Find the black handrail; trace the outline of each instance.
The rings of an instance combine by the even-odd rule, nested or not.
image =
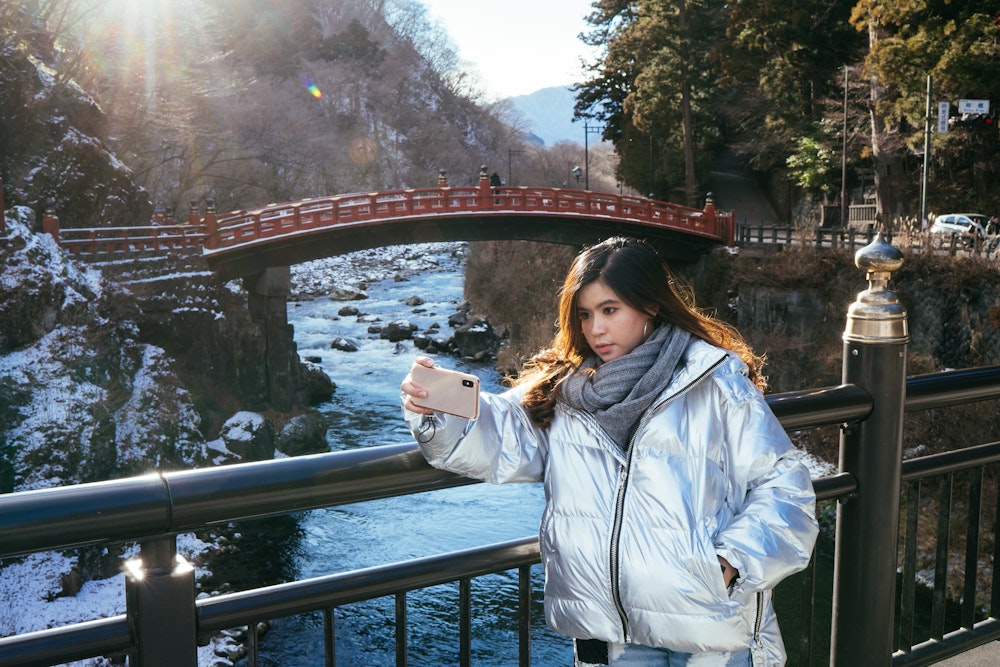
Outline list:
[[[190,531],[205,526],[471,484],[473,480],[429,467],[414,442],[196,470],[169,472],[119,480],[21,492],[0,496],[0,558],[43,550],[116,543]],[[855,387],[848,385],[768,396],[768,400],[786,428],[799,428],[863,419],[871,409],[869,396]]]
[[[973,647],[978,646],[1000,639],[1000,619],[990,617],[976,624],[972,629],[963,628],[947,634],[940,639],[932,639],[914,646],[909,653],[898,652],[893,655],[892,662],[893,667],[925,667],[958,655],[969,650]]]
[[[857,479],[851,473],[839,473],[834,475],[828,476],[813,480],[814,491],[816,494],[818,502],[846,497],[856,492],[857,488]]]
[[[931,476],[951,473],[977,466],[1000,462],[1000,442],[993,442],[908,460],[903,462],[902,469],[902,482],[906,483]]]
[[[206,634],[251,623],[259,619],[271,619],[429,587],[535,564],[541,561],[537,535],[504,542],[392,564],[378,566],[216,596],[198,601],[198,632]]]
[[[429,467],[414,442],[204,469],[170,472],[117,480],[0,495],[0,558],[51,549],[122,542],[190,531],[205,526],[458,486],[477,482]],[[786,429],[798,429],[864,420],[871,411],[871,396],[852,384],[770,395],[766,399]],[[907,381],[907,412],[1000,397],[1000,366],[914,376]]]
[[[132,632],[125,614],[112,617],[83,622],[64,627],[52,628],[13,636],[0,639],[0,665],[16,665],[20,667],[44,667],[127,650],[132,645]]]
[[[198,600],[198,634],[204,636],[238,626],[254,626],[256,621],[327,609],[350,603],[396,594],[537,564],[541,561],[537,535],[519,539],[406,561],[285,583]],[[131,630],[126,615],[119,616],[0,639],[0,665],[41,666],[129,650],[132,644]]]
[[[954,371],[947,371],[916,376],[907,380],[905,410],[909,412],[933,408],[941,408],[976,401],[1000,398],[1000,380],[1000,365]]]
[[[767,400],[770,407],[786,429],[810,428],[828,425],[861,421],[869,416],[873,408],[873,398],[863,389],[849,383],[838,386],[794,391],[768,396]]]
[[[207,634],[265,619],[275,618],[446,583],[460,579],[537,563],[539,558],[537,537],[533,536],[502,543],[419,559],[222,595],[197,601],[199,634]],[[30,633],[0,640],[0,664],[16,664],[29,667],[127,650],[131,641],[127,619],[122,615],[109,618]],[[903,463],[904,479],[910,481],[1000,461],[1000,442],[910,460]],[[973,641],[978,644],[1000,637],[1000,621],[989,619],[977,624],[973,630],[961,630],[948,634],[943,642],[931,641],[915,646],[910,653],[896,653],[893,665],[926,665],[960,652],[961,647]],[[814,480],[814,486],[819,501],[843,497],[853,492],[857,482],[852,475],[842,473]]]
[[[414,442],[196,470],[159,473],[133,478],[0,495],[0,558],[46,550],[88,545],[116,543],[185,532],[210,525],[255,518],[471,484],[476,481],[429,467]]]

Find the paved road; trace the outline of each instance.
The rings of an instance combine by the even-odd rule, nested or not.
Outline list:
[[[995,641],[986,644],[975,649],[957,656],[940,662],[935,664],[947,667],[995,667],[1000,664],[1000,642]]]
[[[763,191],[743,167],[735,153],[728,151],[719,157],[711,173],[710,182],[716,205],[720,209],[735,212],[737,224],[758,225],[777,225],[778,217]]]

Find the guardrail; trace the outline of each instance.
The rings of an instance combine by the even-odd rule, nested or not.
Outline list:
[[[54,240],[74,256],[84,259],[119,257],[137,254],[147,251],[159,251],[201,248],[208,239],[208,224],[215,220],[214,206],[210,200],[203,219],[193,201],[187,223],[179,223],[161,212],[155,212],[151,224],[141,226],[62,229],[54,211],[47,208],[42,217],[42,231],[51,235]]]
[[[143,624],[140,610],[131,607],[125,615],[0,640],[0,664],[41,665],[127,651],[140,651],[144,640],[154,647],[140,664],[179,667],[184,650],[193,651],[196,636],[293,614],[322,609],[326,618],[337,605],[388,595],[402,596],[407,591],[518,567],[521,598],[527,599],[527,568],[539,561],[537,537],[441,556],[195,600],[193,582],[171,586],[185,569],[176,563],[176,547],[171,536],[211,525],[476,483],[472,480],[430,468],[414,442],[208,469],[165,473],[115,481],[16,493],[0,498],[0,557],[85,545],[110,545],[128,541],[142,542],[142,571],[130,571],[128,586],[137,587],[139,580],[161,579],[168,583],[154,588],[157,599],[144,606],[175,609],[173,617]],[[804,428],[858,420],[873,410],[869,395],[857,387],[848,385],[773,395],[768,400],[787,428]],[[817,480],[817,491],[823,499],[845,496],[857,490],[852,476],[845,474]],[[527,603],[518,609],[521,655],[529,655]],[[405,638],[405,624],[396,625],[397,644]],[[179,646],[178,637],[189,637],[189,647]],[[143,634],[164,637],[165,646]],[[469,628],[468,615],[463,611],[461,626]],[[188,619],[178,609],[191,611]]]
[[[193,227],[181,224],[155,226],[119,227],[92,229],[65,229],[59,231],[56,240],[74,256],[112,255],[131,254],[146,251],[156,251],[201,248],[208,237],[203,227]]]
[[[801,229],[786,225],[750,225],[740,224],[735,235],[737,245],[746,247],[759,246],[771,246],[810,245],[818,249],[831,248],[852,252],[872,242],[877,232],[872,227],[861,229],[840,227]],[[896,232],[886,231],[885,238],[902,250],[913,252],[924,252],[943,253],[953,256],[961,254],[990,257],[1000,246],[1000,235],[988,235],[984,237],[970,237],[954,234],[932,234],[927,231],[904,229]]]

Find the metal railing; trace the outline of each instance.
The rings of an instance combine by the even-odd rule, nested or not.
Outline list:
[[[806,231],[787,225],[750,225],[740,224],[735,235],[737,245],[743,246],[754,245],[789,246],[795,244],[804,244],[811,245],[819,249],[838,249],[853,252],[871,243],[875,236],[875,231],[838,227],[819,227]],[[893,237],[889,234],[886,238],[891,242]]]
[[[1000,582],[983,562],[998,558],[998,487],[989,508],[982,502],[1000,464],[1000,442],[902,462],[902,422],[905,413],[1000,398],[1000,366],[905,378],[905,314],[884,284],[900,259],[877,240],[857,257],[872,283],[850,309],[844,337],[844,384],[768,396],[768,403],[788,431],[840,425],[841,463],[839,473],[813,481],[820,504],[836,504],[832,599],[816,591],[826,565],[817,555],[798,580],[800,628],[787,639],[791,658],[803,665],[926,665],[1000,637]],[[536,537],[447,554],[196,600],[192,568],[177,557],[176,535],[218,524],[475,483],[429,467],[413,442],[326,454],[0,495],[0,558],[47,550],[138,541],[142,557],[127,564],[125,615],[0,639],[0,664],[47,665],[101,655],[130,653],[130,664],[146,667],[194,667],[197,639],[221,630],[320,609],[324,615],[325,664],[335,665],[333,609],[350,602],[387,596],[396,598],[396,665],[406,665],[407,592],[456,581],[460,589],[460,664],[471,664],[470,580],[492,572],[518,571],[519,665],[530,664],[530,569],[539,559]],[[917,573],[923,562],[918,537],[930,519],[936,546],[929,622],[919,624]],[[962,565],[960,595],[948,594],[950,559],[959,552]],[[250,665],[259,659],[256,632],[247,632]],[[961,543],[951,544],[959,508],[965,512]],[[991,509],[993,523],[985,530],[979,526]],[[829,650],[823,640],[829,618]],[[904,538],[896,545],[901,522]]]
[[[429,467],[414,442],[208,469],[155,474],[142,477],[17,493],[0,497],[0,557],[86,545],[109,545],[129,541],[141,542],[144,569],[169,579],[176,573],[174,535],[213,525],[470,484],[474,481]],[[405,601],[405,592],[517,568],[519,575],[519,665],[529,665],[528,568],[539,562],[537,536],[520,540],[422,559],[221,595],[195,601],[193,581],[177,590],[158,591],[161,599],[150,604],[177,608],[165,598],[183,595],[196,620],[189,633],[192,651],[196,636],[310,611],[323,611],[328,648],[333,646],[332,610],[340,605],[389,595],[396,596],[397,611]],[[125,615],[0,639],[0,664],[44,665],[100,655],[139,650],[144,628],[132,608]],[[768,400],[787,428],[804,428],[857,420],[872,410],[868,394],[850,385],[772,395]],[[824,500],[851,494],[856,488],[850,474],[816,480],[817,490]],[[177,646],[159,647],[143,665],[176,665]],[[168,637],[176,645],[178,619],[161,619],[149,631]],[[460,622],[462,654],[466,655],[470,616],[463,602]],[[405,624],[397,624],[398,664],[405,664]],[[256,664],[256,634],[249,632],[251,665]],[[330,654],[326,664],[336,664]]]
[[[819,249],[835,249],[853,252],[870,243],[877,232],[872,228],[860,230],[852,228],[836,227],[808,229],[800,229],[790,225],[757,225],[739,224],[734,235],[738,246],[767,246],[776,247],[798,245],[809,245]],[[904,228],[885,232],[886,239],[902,250],[913,252],[943,253],[952,256],[961,254],[990,257],[1000,248],[1000,235],[993,234],[983,237],[968,237],[957,234],[932,234],[925,230]]]

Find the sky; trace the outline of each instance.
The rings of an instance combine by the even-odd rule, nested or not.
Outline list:
[[[591,11],[592,0],[502,0],[491,2],[479,0],[422,0],[431,19],[440,22],[457,48],[460,58],[473,64],[480,74],[485,89],[500,98],[528,94],[547,87],[568,85],[582,80],[580,57],[593,61],[592,50],[579,40],[578,35],[590,29],[584,19]]]

